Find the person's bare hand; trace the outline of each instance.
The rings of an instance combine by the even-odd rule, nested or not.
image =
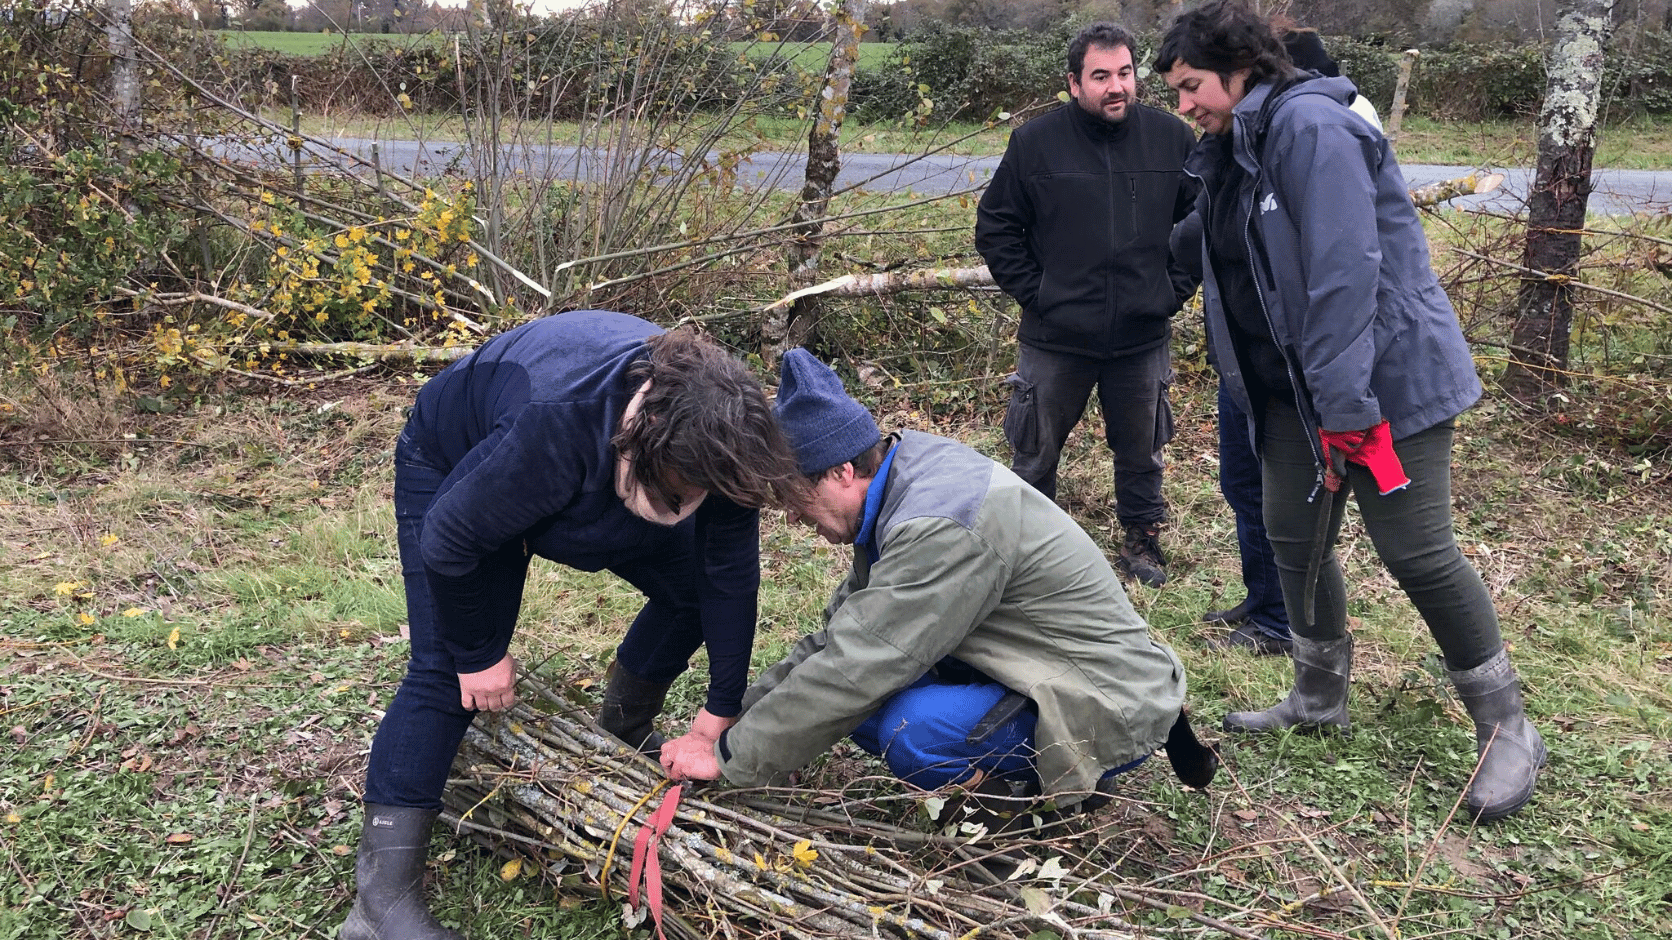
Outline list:
[[[714,715],[705,708],[701,708],[693,720],[688,735],[704,737],[711,742],[717,741],[721,734],[739,721],[739,716],[726,717],[722,718]]]
[[[499,663],[479,672],[458,674],[462,707],[468,710],[489,711],[505,711],[515,702],[515,660],[508,653]]]
[[[716,780],[722,775],[714,751],[714,741],[697,734],[688,734],[663,744],[660,753],[660,760],[668,776],[674,780]]]

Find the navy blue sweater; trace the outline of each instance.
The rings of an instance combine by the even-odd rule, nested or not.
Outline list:
[[[504,552],[527,550],[562,564],[593,571],[632,557],[654,563],[661,547],[695,536],[698,600],[710,664],[709,711],[724,718],[738,713],[746,681],[754,630],[759,577],[758,513],[711,493],[693,517],[670,529],[631,515],[614,490],[615,457],[609,441],[633,393],[626,371],[649,352],[644,340],[663,330],[631,315],[601,311],[581,311],[546,317],[500,335],[423,385],[407,429],[432,463],[450,471],[425,517],[420,547],[446,643],[461,674],[486,669],[501,660],[508,649],[520,602],[485,561]]]

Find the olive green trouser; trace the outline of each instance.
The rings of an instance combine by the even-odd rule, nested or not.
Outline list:
[[[1349,464],[1348,481],[1365,528],[1379,557],[1419,612],[1442,651],[1449,669],[1466,670],[1485,662],[1503,648],[1496,612],[1486,586],[1458,548],[1452,525],[1450,476],[1455,420],[1448,420],[1396,442],[1395,450],[1411,483],[1407,488],[1382,496],[1367,468]],[[1342,570],[1334,549],[1347,502],[1321,489],[1313,502],[1306,501],[1317,483],[1314,447],[1295,407],[1277,402],[1267,407],[1260,449],[1263,471],[1263,508],[1293,632],[1310,640],[1329,641],[1346,634],[1346,592]],[[1319,513],[1333,504],[1315,587],[1313,623],[1305,623],[1303,599],[1309,565],[1315,555]]]

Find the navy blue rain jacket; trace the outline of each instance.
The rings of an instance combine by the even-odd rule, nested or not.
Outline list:
[[[1369,428],[1387,419],[1395,442],[1457,415],[1477,401],[1483,390],[1457,317],[1432,268],[1425,231],[1386,138],[1348,108],[1357,90],[1344,78],[1308,78],[1286,88],[1273,100],[1271,83],[1257,84],[1233,110],[1234,158],[1247,174],[1235,210],[1244,218],[1255,282],[1273,338],[1288,363],[1297,402],[1316,444],[1316,430],[1347,431]],[[1212,263],[1201,264],[1207,328],[1226,387],[1253,421],[1256,417],[1237,357],[1225,353],[1234,348]],[[1186,172],[1200,180],[1211,175],[1220,149],[1204,140],[1186,162]],[[1210,218],[1205,187],[1197,202],[1199,218]],[[1192,239],[1206,253],[1205,240]]]
[[[710,662],[709,711],[720,716],[737,715],[746,684],[759,584],[758,513],[711,493],[692,517],[673,527],[658,526],[629,513],[614,488],[615,456],[609,442],[634,391],[627,378],[628,367],[649,353],[644,340],[663,331],[652,323],[619,312],[581,311],[547,317],[503,333],[424,384],[407,426],[429,456],[451,470],[425,517],[420,549],[441,620],[441,632],[460,672],[480,671],[500,661],[507,651],[518,610],[502,601],[505,586],[485,560],[523,541],[533,553],[580,570],[599,570],[624,559],[655,559],[661,547],[695,537],[699,609]]]

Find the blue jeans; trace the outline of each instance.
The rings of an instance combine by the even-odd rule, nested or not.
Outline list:
[[[1061,450],[1083,413],[1095,385],[1105,423],[1105,441],[1113,454],[1116,515],[1122,526],[1163,524],[1167,516],[1163,495],[1164,447],[1174,436],[1174,423],[1168,395],[1173,376],[1168,345],[1111,360],[1045,350],[1023,344],[1019,347],[1016,373],[1007,380],[1013,391],[1004,420],[1004,432],[1013,452],[1011,471],[1048,497],[1055,499]]]
[[[1220,382],[1218,394],[1219,468],[1221,492],[1234,514],[1241,566],[1241,576],[1247,592],[1248,623],[1265,635],[1286,640],[1290,638],[1290,625],[1275,557],[1266,529],[1262,504],[1263,492],[1261,463],[1252,446],[1247,417]]]
[[[980,770],[990,776],[1038,784],[1034,741],[1037,716],[1031,708],[1018,714],[980,742],[972,744],[966,739],[978,723],[1009,691],[1002,685],[988,681],[957,683],[941,681],[933,671],[885,701],[877,711],[850,734],[850,738],[865,752],[884,758],[894,776],[923,789],[935,789],[967,780]],[[1138,767],[1148,756],[1105,772],[1104,778]]]
[[[426,455],[422,444],[404,430],[395,450],[395,514],[410,633],[410,657],[404,677],[374,738],[366,777],[365,803],[439,810],[450,766],[476,712],[462,708],[457,671],[440,633],[439,621],[420,551],[425,515],[450,472]],[[648,599],[617,650],[618,661],[634,675],[656,683],[670,682],[684,671],[702,641],[693,566],[670,563],[684,553],[694,553],[694,544],[660,544],[655,558],[606,555],[559,561],[592,570],[608,569],[641,590]],[[494,595],[504,603],[519,607],[529,559],[541,550],[538,536],[525,545],[520,539],[481,561],[479,570],[495,583]]]

